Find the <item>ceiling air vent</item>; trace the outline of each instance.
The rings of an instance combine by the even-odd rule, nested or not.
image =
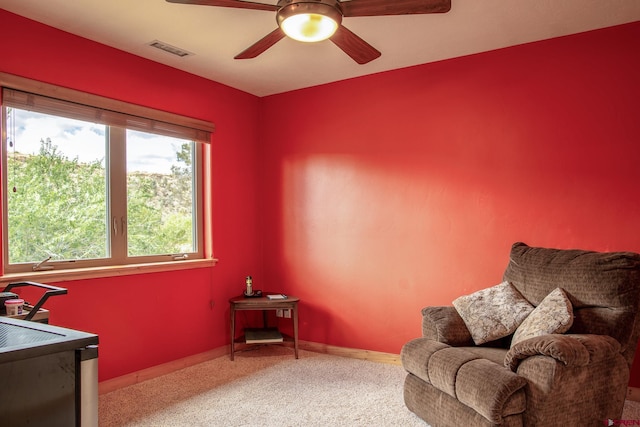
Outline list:
[[[157,40],[155,40],[147,44],[150,46],[180,57],[185,57],[193,55],[193,53]]]

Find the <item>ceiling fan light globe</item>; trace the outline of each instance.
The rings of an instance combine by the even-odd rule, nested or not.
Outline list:
[[[304,42],[317,42],[330,38],[338,29],[342,21],[342,13],[339,4],[336,0],[279,0],[278,4],[281,8],[277,11],[276,18],[277,22],[283,32],[292,39]]]
[[[289,16],[281,22],[281,27],[285,34],[292,39],[304,42],[316,42],[328,39],[335,33],[338,27],[338,23],[331,18],[320,14],[306,13]]]

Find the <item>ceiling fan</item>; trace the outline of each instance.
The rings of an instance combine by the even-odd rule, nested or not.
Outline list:
[[[236,56],[235,59],[244,59],[255,58],[286,36],[300,41],[313,42],[329,39],[355,61],[360,64],[365,64],[379,57],[382,53],[342,25],[342,17],[351,17],[446,13],[451,9],[451,0],[278,0],[276,5],[242,0],[165,0],[174,3],[259,10],[276,12],[277,29],[276,29]]]

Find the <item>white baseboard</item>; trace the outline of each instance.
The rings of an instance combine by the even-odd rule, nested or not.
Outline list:
[[[208,351],[148,368],[118,377],[106,380],[99,383],[99,394],[103,394],[147,380],[226,355],[230,355],[230,345],[227,345]],[[400,365],[400,356],[397,354],[377,352],[373,351],[340,347],[299,340],[299,347],[300,349],[309,351],[378,362]],[[284,343],[287,345],[292,345],[292,343]]]

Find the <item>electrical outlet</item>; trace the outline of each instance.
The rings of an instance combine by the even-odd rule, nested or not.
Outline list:
[[[287,318],[291,318],[291,311],[290,309],[286,309],[282,311],[284,311],[284,317]]]

